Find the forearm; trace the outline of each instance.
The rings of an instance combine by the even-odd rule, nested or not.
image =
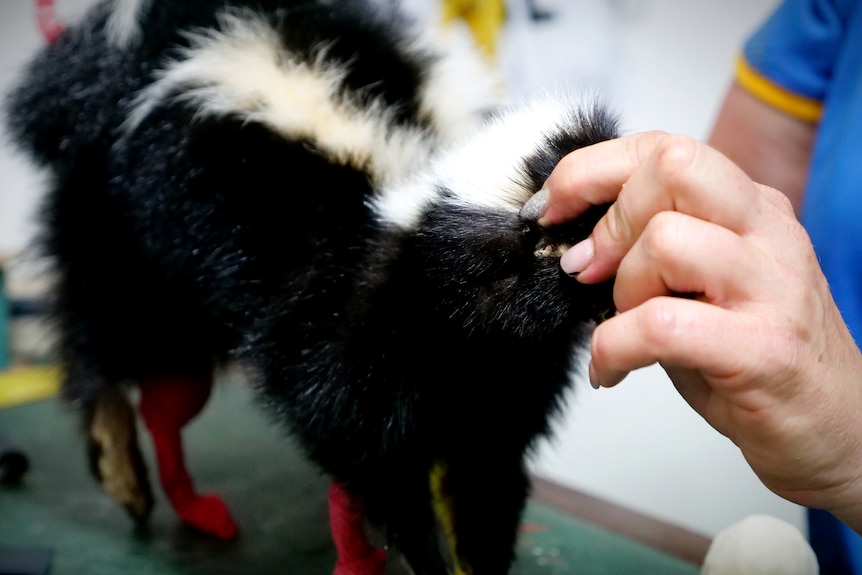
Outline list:
[[[796,214],[800,214],[817,124],[796,118],[767,104],[747,91],[735,82],[729,89],[712,130],[708,143],[723,153],[739,166],[754,180],[782,191],[792,201]]]

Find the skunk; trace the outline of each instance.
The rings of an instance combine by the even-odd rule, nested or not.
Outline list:
[[[179,431],[206,403],[216,365],[241,365],[267,408],[298,439],[307,457],[332,479],[333,527],[356,531],[366,524],[403,558],[415,575],[444,573],[501,574],[509,571],[529,483],[524,461],[539,438],[546,436],[592,325],[613,309],[611,284],[584,286],[561,273],[558,259],[564,248],[586,237],[606,207],[597,207],[567,225],[544,229],[518,214],[564,154],[618,135],[617,120],[599,102],[556,95],[504,107],[496,93],[497,80],[469,43],[431,32],[391,7],[371,0],[102,0],[34,58],[7,100],[7,123],[17,145],[51,176],[41,213],[41,245],[57,276],[53,297],[64,398],[82,411],[95,476],[135,517],[145,518],[153,505],[133,423],[139,414],[155,441],[161,485],[183,521],[225,539],[236,533],[226,506],[215,495],[198,495],[184,466]],[[337,573],[359,572],[354,560],[380,561],[373,552],[351,558],[342,544]],[[141,394],[133,408],[126,390]]]

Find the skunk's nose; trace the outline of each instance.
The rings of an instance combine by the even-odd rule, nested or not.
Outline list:
[[[596,223],[607,211],[609,205],[593,206],[576,219],[557,226],[545,227],[539,226],[535,220],[535,207],[526,210],[529,200],[520,214],[523,225],[527,226],[529,239],[534,242],[534,257],[547,257],[560,258],[567,249],[588,237]],[[532,197],[537,197],[539,193]]]
[[[561,258],[562,254],[572,245],[565,241],[560,241],[543,234],[535,245],[534,256],[538,258]]]
[[[588,234],[589,230],[583,230],[583,226],[577,222],[573,222],[562,225],[545,228],[538,225],[535,221],[525,220],[523,223],[528,244],[532,247],[534,258],[552,258],[559,259],[566,250],[577,242],[579,238],[584,232]]]

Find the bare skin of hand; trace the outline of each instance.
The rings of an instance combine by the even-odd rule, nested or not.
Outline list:
[[[590,205],[615,202],[589,238],[563,255],[562,267],[586,284],[616,278],[614,295],[619,314],[598,326],[592,337],[590,375],[593,384],[612,388],[633,370],[660,362],[684,399],[716,429],[733,441],[766,486],[782,497],[802,505],[828,509],[859,532],[862,527],[862,356],[836,307],[805,230],[797,220],[789,200],[777,190],[754,182],[738,167],[714,149],[690,138],[654,132],[625,137],[576,151],[563,159],[546,183],[548,201],[539,223],[550,226],[577,216]]]

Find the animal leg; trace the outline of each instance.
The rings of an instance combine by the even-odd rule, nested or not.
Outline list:
[[[136,423],[136,415],[133,407],[121,389],[114,387],[108,387],[91,406],[88,416],[88,453],[91,470],[105,491],[116,501],[122,504],[133,519],[140,524],[148,519],[153,507],[153,498],[144,460],[139,448]]]
[[[438,523],[433,510],[434,503],[429,483],[429,477],[427,473],[415,478],[402,478],[402,482],[391,485],[387,491],[391,498],[387,521],[387,534],[390,542],[401,554],[407,566],[413,575],[450,575],[452,572],[446,559],[439,535]]]
[[[496,575],[508,573],[515,558],[516,541],[522,513],[529,491],[529,481],[521,464],[506,465],[486,460],[459,465],[451,463],[447,466],[442,488],[451,502],[451,513],[457,561],[465,571],[474,575]]]
[[[237,527],[222,499],[215,494],[198,495],[185,464],[181,433],[183,427],[202,410],[210,394],[212,383],[211,375],[167,378],[155,378],[140,382],[141,396],[139,411],[152,437],[158,462],[160,482],[167,498],[183,522],[203,532],[224,540],[233,538],[237,533]]]
[[[454,506],[451,498],[446,491],[447,468],[443,463],[437,463],[432,467],[429,478],[433,508],[446,538],[446,542],[449,548],[454,566],[455,575],[466,575],[457,552],[457,537],[454,520]]]
[[[382,529],[386,537],[387,549],[394,549],[412,575],[451,575],[440,541],[437,522],[432,507],[432,497],[430,491],[428,469],[418,465],[408,470],[388,468],[379,470],[370,477],[354,478],[350,483],[351,491],[362,495],[363,515],[372,524]]]
[[[330,525],[338,556],[334,575],[384,575],[386,567],[386,554],[372,545],[367,536],[365,529],[365,524],[360,505],[340,483],[334,481],[329,488],[329,507]]]

